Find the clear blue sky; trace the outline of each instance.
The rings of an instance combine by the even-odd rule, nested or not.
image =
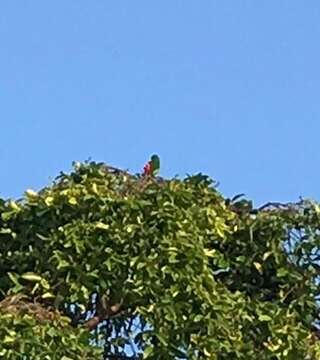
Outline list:
[[[187,1],[183,0],[141,1],[72,0],[34,1],[2,0],[0,12],[0,115],[1,129],[0,158],[1,164],[0,197],[20,196],[26,188],[40,189],[62,170],[70,171],[72,161],[90,158],[137,172],[154,151],[161,156],[163,176],[181,175],[202,171],[219,180],[222,193],[229,195],[244,192],[258,204],[269,200],[294,201],[300,196],[311,197],[319,200],[320,148],[320,2],[316,0],[301,1],[291,0]]]

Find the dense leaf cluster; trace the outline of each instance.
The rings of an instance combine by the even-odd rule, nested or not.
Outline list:
[[[74,329],[69,324],[69,319],[62,316],[57,311],[49,310],[37,303],[28,301],[20,296],[9,296],[0,303],[0,358],[14,360],[35,359],[52,360],[87,360],[98,359],[101,353],[101,349],[88,346],[89,337],[87,332],[83,329]]]
[[[251,203],[245,200],[225,200],[208,177],[199,174],[182,180],[177,179],[167,180],[150,176],[136,176],[96,163],[76,164],[72,174],[61,174],[52,185],[37,192],[29,190],[21,200],[0,201],[0,285],[2,304],[0,308],[0,354],[3,359],[99,359],[98,352],[103,349],[105,359],[239,359],[275,360],[280,359],[319,359],[320,355],[316,329],[318,317],[318,274],[320,208],[311,201],[253,209]],[[38,318],[35,305],[41,314],[46,311],[56,315]]]

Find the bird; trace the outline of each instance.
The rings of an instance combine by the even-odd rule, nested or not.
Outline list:
[[[150,159],[144,166],[143,171],[143,175],[146,176],[155,176],[159,173],[160,167],[160,159],[158,155],[154,154],[150,157]]]

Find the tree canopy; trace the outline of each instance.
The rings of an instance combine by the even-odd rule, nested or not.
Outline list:
[[[318,316],[320,240],[320,206],[313,201],[305,200],[290,204],[271,203],[256,209],[249,200],[242,198],[227,199],[222,196],[214,182],[209,177],[199,174],[181,179],[162,179],[149,171],[143,175],[133,175],[100,163],[76,163],[71,174],[61,173],[52,184],[38,191],[27,190],[22,200],[0,200],[0,357],[9,360],[50,359],[54,360],[101,359],[210,359],[214,360],[235,359],[251,360],[304,359],[320,359]]]

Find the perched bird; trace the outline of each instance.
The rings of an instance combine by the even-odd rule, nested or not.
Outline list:
[[[160,169],[160,160],[159,156],[154,154],[155,155],[152,155],[150,159],[144,166],[143,171],[143,175],[146,176],[156,176],[158,173]]]

